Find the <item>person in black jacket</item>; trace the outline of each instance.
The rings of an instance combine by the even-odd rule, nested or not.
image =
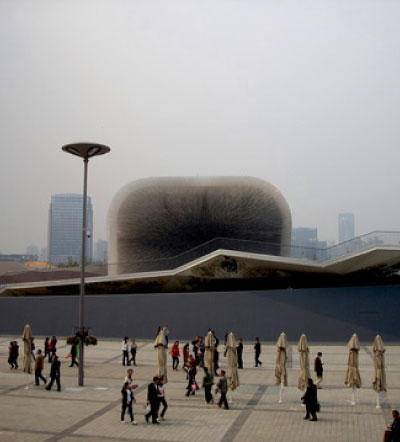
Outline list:
[[[153,381],[153,382],[148,385],[147,402],[148,405],[150,405],[150,410],[145,416],[146,422],[149,423],[149,417],[152,416],[152,423],[155,424],[160,424],[157,420],[158,406],[158,386],[157,388],[159,378],[154,376]]]
[[[398,410],[393,410],[392,413],[393,420],[392,424],[389,424],[388,427],[391,431],[390,440],[392,442],[400,442],[400,414]]]
[[[310,415],[311,414],[313,418],[309,420],[313,421],[317,421],[318,420],[316,414],[318,404],[317,395],[317,388],[312,379],[310,377],[308,380],[308,385],[306,391],[306,392],[301,399],[306,406],[306,415],[303,419],[309,419]]]
[[[314,362],[314,371],[316,372],[317,380],[315,384],[319,389],[323,387],[321,385],[323,378],[323,364],[321,359],[322,357],[322,352],[318,352]]]
[[[218,372],[217,371],[219,368],[219,356],[218,345],[216,344],[214,348],[214,354],[213,352],[214,358],[214,375],[217,376],[218,376]]]
[[[125,382],[123,387],[121,391],[122,396],[121,417],[121,423],[125,423],[124,419],[127,407],[130,416],[131,422],[133,425],[137,425],[137,423],[134,419],[132,404],[133,406],[133,396],[129,382]]]
[[[71,362],[70,367],[73,367],[74,365],[78,366],[79,365],[76,359],[78,351],[78,344],[76,340],[73,340],[72,343],[70,352],[71,358]]]
[[[259,359],[259,357],[261,353],[261,346],[260,341],[258,337],[256,337],[256,341],[254,346],[255,354],[255,367],[258,367],[258,365],[262,365],[262,363]]]
[[[61,365],[58,359],[57,355],[53,355],[52,360],[50,374],[50,378],[51,378],[50,382],[46,388],[46,390],[51,390],[54,381],[56,381],[57,387],[57,391],[61,391],[60,374],[60,365]]]
[[[237,348],[236,346],[237,352],[237,359],[238,367],[239,369],[243,369],[243,361],[242,357],[243,349],[243,340],[240,338],[238,341]]]

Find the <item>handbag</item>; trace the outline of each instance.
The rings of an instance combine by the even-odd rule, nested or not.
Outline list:
[[[390,442],[392,440],[391,435],[391,430],[386,430],[384,433],[383,442]]]
[[[320,412],[320,404],[321,403],[317,402],[316,407],[316,412]]]

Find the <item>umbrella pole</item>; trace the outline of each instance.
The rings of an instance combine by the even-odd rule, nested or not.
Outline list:
[[[281,381],[280,386],[280,392],[279,399],[279,403],[282,403],[283,402],[282,398],[283,386],[283,381]]]
[[[230,387],[229,392],[229,399],[228,401],[230,404],[233,403],[232,394],[232,390]]]
[[[380,403],[380,396],[378,391],[377,390],[376,395],[377,400],[376,407],[378,409],[380,409],[381,408]]]
[[[352,389],[352,401],[349,403],[353,406],[356,405],[355,398],[355,386],[353,386]]]
[[[24,388],[25,390],[29,389],[28,382],[29,384],[29,375],[27,372],[26,375],[25,384],[26,384]]]

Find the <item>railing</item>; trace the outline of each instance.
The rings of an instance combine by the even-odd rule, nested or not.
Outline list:
[[[124,273],[139,272],[162,270],[170,270],[183,265],[219,249],[274,256],[287,256],[292,258],[317,262],[323,262],[338,258],[359,251],[370,248],[376,245],[400,246],[400,232],[379,231],[375,231],[336,245],[324,248],[294,245],[280,245],[258,241],[227,238],[216,238],[187,251],[175,256],[151,260],[140,260],[132,262],[127,262],[109,263],[109,273],[118,274]]]
[[[400,247],[400,232],[390,231],[375,231],[327,248],[292,245],[281,246],[276,244],[250,240],[227,238],[216,238],[177,255],[170,257],[123,262],[114,262],[108,263],[108,272],[104,272],[104,265],[98,266],[98,276],[102,276],[107,273],[111,275],[130,273],[171,270],[193,261],[219,249],[244,252],[263,255],[276,256],[285,256],[296,259],[318,262],[324,262],[345,256],[352,253],[362,251],[378,245],[395,246]],[[43,275],[43,280],[69,279],[74,277],[79,278],[80,267],[49,270],[34,270],[35,277],[31,282],[40,280],[39,274]],[[8,284],[16,282],[10,275],[0,275],[0,284]],[[20,282],[29,282],[23,276],[25,272],[11,274]],[[90,267],[87,277],[97,274],[95,265]],[[72,272],[77,275],[72,276]]]

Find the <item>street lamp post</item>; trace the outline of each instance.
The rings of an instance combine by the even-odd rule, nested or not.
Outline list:
[[[79,310],[79,328],[78,332],[79,340],[79,356],[78,379],[78,386],[84,386],[84,340],[87,333],[85,326],[84,314],[85,276],[86,246],[87,229],[86,222],[87,196],[87,179],[89,158],[96,156],[105,154],[109,152],[110,148],[104,145],[93,143],[88,143],[76,143],[63,146],[61,150],[74,155],[83,158],[84,164],[83,206],[82,227],[81,265],[81,278],[80,287]]]

